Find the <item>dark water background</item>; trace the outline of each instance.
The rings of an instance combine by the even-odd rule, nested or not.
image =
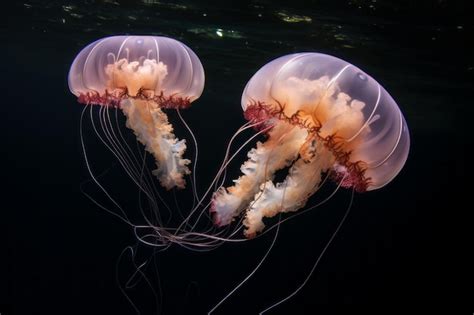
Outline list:
[[[472,251],[472,233],[462,227],[472,207],[459,202],[469,197],[470,157],[474,75],[472,6],[469,1],[361,1],[252,1],[212,2],[118,1],[18,1],[12,9],[3,8],[1,39],[3,59],[0,64],[2,93],[2,122],[3,194],[1,230],[7,232],[1,254],[0,307],[17,314],[135,314],[118,288],[115,265],[122,249],[136,242],[127,226],[95,206],[81,194],[79,187],[88,177],[79,145],[79,119],[82,108],[68,90],[66,79],[73,57],[89,42],[104,36],[119,34],[143,34],[164,35],[183,41],[200,57],[207,75],[204,94],[183,115],[198,137],[201,156],[197,177],[203,186],[208,183],[223,155],[226,142],[244,121],[240,106],[240,96],[247,81],[264,64],[281,55],[302,51],[315,51],[331,54],[357,65],[378,80],[397,101],[410,127],[412,146],[406,166],[394,181],[381,190],[357,195],[351,214],[312,278],[300,294],[269,314],[327,314],[341,309],[346,313],[363,309],[383,314],[395,309],[407,313],[416,310],[423,314],[447,307],[452,315],[462,306],[473,312],[472,265],[462,257]],[[215,314],[254,314],[292,291],[301,283],[341,217],[350,195],[341,191],[328,205],[283,226],[275,249],[257,274],[218,310]],[[269,236],[251,242],[227,245],[211,253],[199,254],[176,248],[157,255],[163,295],[163,314],[204,314],[254,267],[271,241]],[[143,281],[129,292],[144,314],[155,314],[153,296]],[[121,173],[111,156],[101,146],[90,144],[98,167],[112,165],[112,173]],[[112,188],[133,202],[137,192],[126,190],[125,180],[113,182]],[[133,268],[125,259],[121,275],[125,278]],[[140,248],[141,259],[151,255],[151,249]],[[150,280],[156,285],[156,274],[149,271]],[[177,126],[178,135],[187,137]],[[232,172],[237,175],[238,161]]]

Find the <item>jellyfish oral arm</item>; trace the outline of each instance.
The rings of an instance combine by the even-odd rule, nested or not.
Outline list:
[[[283,182],[275,184],[269,180],[260,186],[260,191],[256,194],[247,211],[243,223],[246,228],[245,233],[246,237],[251,238],[255,236],[258,232],[262,231],[265,226],[262,220],[265,217],[273,217],[279,213],[296,211],[305,206],[307,199],[318,189],[321,182],[322,174],[331,169],[335,161],[334,157],[322,143],[317,141],[311,137],[305,143],[299,153],[299,157],[289,170],[289,174]]]
[[[251,150],[248,154],[248,160],[241,166],[241,170],[244,175],[240,176],[231,187],[219,189],[214,195],[211,210],[216,225],[223,226],[231,223],[232,219],[240,214],[243,210],[247,208],[249,203],[259,191],[262,183],[273,178],[274,173],[278,170],[288,166],[295,160],[307,134],[305,130],[284,122],[279,122],[268,132],[268,139],[265,143],[257,142],[257,147]]]
[[[173,128],[169,122],[165,113],[153,102],[129,98],[122,101],[120,105],[121,108],[127,118],[127,127],[133,130],[137,138],[154,157],[158,168],[152,173],[159,178],[160,184],[168,190],[176,187],[181,189],[185,187],[184,175],[191,173],[187,166],[191,161],[187,159],[183,159],[182,155],[186,149],[185,140],[177,140],[173,132]]]

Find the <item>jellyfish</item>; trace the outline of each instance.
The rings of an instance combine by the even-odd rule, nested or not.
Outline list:
[[[191,161],[182,157],[186,148],[185,140],[178,140],[173,133],[173,126],[169,123],[167,115],[162,109],[183,109],[189,107],[191,103],[200,97],[204,86],[204,72],[200,60],[192,50],[182,43],[171,38],[154,36],[112,36],[95,41],[84,48],[76,57],[71,66],[68,79],[70,91],[77,96],[79,103],[90,105],[94,104],[106,107],[119,108],[126,117],[126,126],[132,129],[138,140],[155,159],[157,168],[153,172],[163,187],[169,190],[175,187],[181,189],[185,187],[184,176],[190,173],[188,165]]]
[[[304,207],[309,197],[319,189],[324,174],[339,183],[339,187],[352,188],[359,193],[381,188],[394,179],[405,163],[409,152],[410,140],[406,122],[397,104],[384,88],[371,77],[355,66],[335,57],[318,53],[297,53],[275,59],[261,68],[246,85],[241,100],[245,118],[254,123],[261,130],[265,130],[267,139],[248,152],[248,159],[241,167],[242,175],[234,181],[234,185],[226,188],[221,187],[214,193],[211,207],[214,223],[219,226],[228,225],[242,213],[245,237],[251,238],[264,229],[263,219],[272,217],[279,213],[292,212]],[[282,182],[273,183],[275,172],[288,167],[288,174]]]

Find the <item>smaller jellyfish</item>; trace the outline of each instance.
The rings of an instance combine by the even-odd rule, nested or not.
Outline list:
[[[408,128],[401,112],[394,100],[374,79],[356,67],[340,59],[328,55],[316,53],[298,53],[278,58],[262,67],[247,84],[242,96],[242,105],[246,119],[258,125],[260,130],[266,129],[267,140],[249,151],[247,161],[241,166],[242,176],[235,180],[233,186],[219,189],[214,195],[211,210],[215,223],[219,226],[227,225],[244,212],[245,237],[252,238],[265,227],[263,218],[272,217],[281,212],[292,212],[304,207],[309,197],[317,191],[322,182],[323,174],[327,174],[341,186],[361,192],[377,189],[386,185],[399,173],[407,159],[410,143]],[[274,184],[272,180],[276,171],[289,167],[287,178],[283,182]]]
[[[204,71],[200,60],[192,50],[182,43],[171,38],[154,36],[112,36],[95,41],[83,49],[76,57],[70,68],[68,82],[71,92],[78,97],[79,102],[87,105],[91,104],[122,109],[127,119],[126,124],[135,134],[137,138],[155,158],[157,169],[153,171],[162,186],[168,189],[185,187],[184,175],[189,174],[188,165],[191,161],[182,157],[186,147],[185,140],[178,141],[173,133],[173,128],[162,108],[182,109],[186,108],[201,95],[204,85]]]

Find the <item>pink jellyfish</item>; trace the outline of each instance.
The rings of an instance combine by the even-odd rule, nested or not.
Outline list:
[[[185,140],[178,141],[173,133],[173,128],[162,108],[172,108],[177,109],[186,108],[201,95],[204,85],[204,72],[201,62],[193,51],[181,42],[167,37],[149,36],[112,36],[95,41],[83,49],[76,57],[70,69],[68,81],[71,92],[78,97],[79,102],[85,104],[95,104],[107,107],[115,107],[121,109],[127,118],[126,126],[133,130],[137,138],[155,158],[157,167],[153,172],[158,178],[162,186],[168,189],[175,187],[184,189],[185,183],[183,176],[190,173],[188,168],[189,160],[182,157],[186,147]]]
[[[219,189],[214,195],[211,210],[216,224],[220,226],[228,225],[237,216],[244,214],[245,235],[249,238],[253,237],[264,228],[263,218],[272,217],[279,213],[295,211],[305,206],[308,198],[318,190],[322,181],[322,174],[328,174],[343,187],[351,187],[359,192],[377,189],[386,185],[399,173],[407,159],[410,143],[408,128],[402,113],[393,99],[372,77],[345,61],[328,55],[316,53],[299,53],[281,57],[267,64],[258,71],[246,85],[241,101],[246,119],[259,124],[260,130],[266,128],[267,141],[261,142],[247,154],[249,159],[240,167],[243,175],[238,178],[233,186]],[[283,182],[274,184],[272,179],[276,171],[289,166],[288,175]]]

